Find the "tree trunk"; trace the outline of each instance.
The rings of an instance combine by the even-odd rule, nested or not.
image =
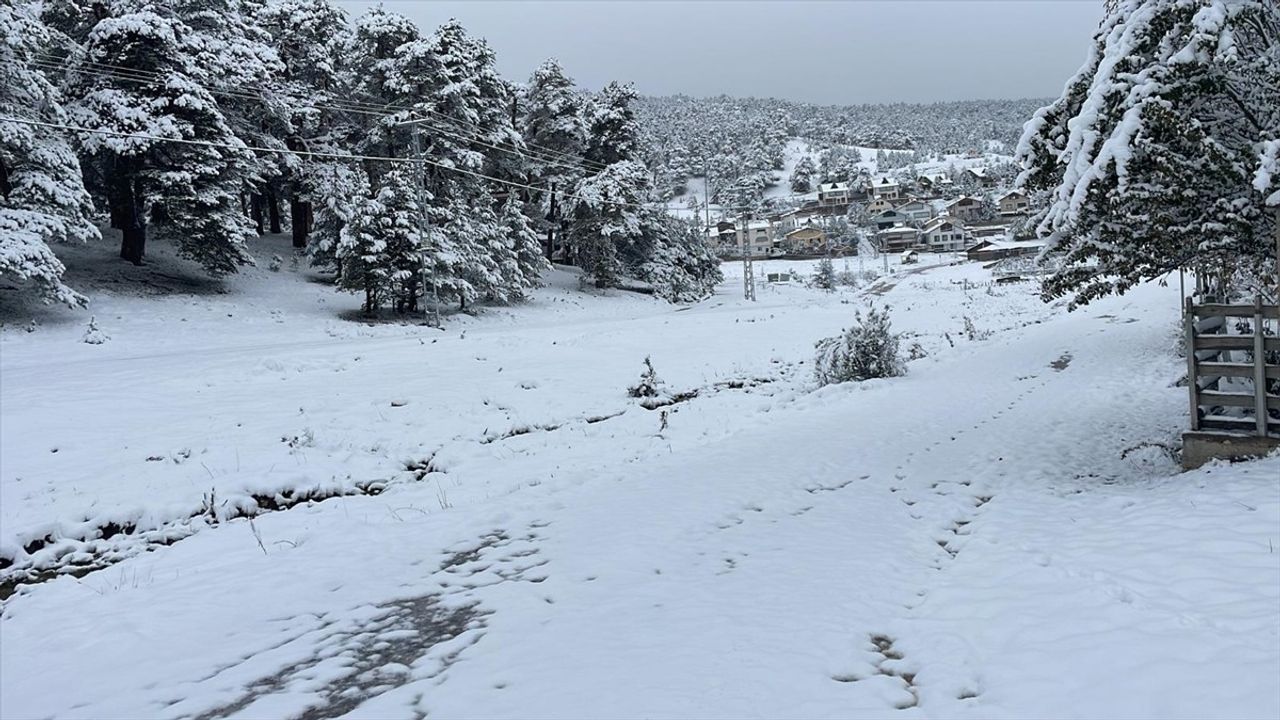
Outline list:
[[[309,220],[310,214],[310,203],[297,198],[296,193],[290,200],[291,229],[292,233],[292,247],[297,248],[306,248],[310,226]]]
[[[270,225],[270,231],[273,235],[282,233],[279,197],[273,188],[268,188],[266,198],[268,205],[268,210]]]
[[[261,194],[255,193],[250,194],[250,201],[249,216],[254,223],[256,231],[259,236],[263,235],[264,231],[263,218],[263,198]]]
[[[140,193],[128,169],[117,166],[118,173],[109,186],[111,214],[113,222],[118,222],[122,235],[120,258],[140,266],[145,253],[146,229],[145,218],[141,206]]]

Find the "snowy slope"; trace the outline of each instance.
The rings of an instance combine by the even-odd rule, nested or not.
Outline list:
[[[255,488],[376,479],[390,483],[381,495],[347,497],[193,529],[189,537],[78,579],[64,577],[27,588],[5,603],[0,621],[0,717],[502,717],[882,717],[898,709],[918,717],[1274,717],[1280,713],[1280,458],[1183,474],[1155,443],[1170,443],[1185,423],[1179,361],[1170,351],[1177,291],[1151,286],[1073,314],[1039,303],[1030,284],[996,287],[976,264],[902,270],[861,290],[827,294],[795,286],[762,286],[757,304],[740,301],[732,264],[720,294],[698,307],[674,307],[629,294],[584,299],[566,273],[529,306],[452,319],[444,332],[412,325],[371,327],[334,319],[334,307],[356,303],[298,275],[249,274],[218,294],[150,299],[98,292],[94,305],[111,340],[85,346],[78,322],[0,335],[3,537],[10,546],[43,527],[121,511],[175,517],[215,487],[220,498]],[[896,326],[929,353],[902,378],[813,390],[806,365],[815,340],[847,324],[854,307],[871,299],[892,304]],[[652,411],[624,396],[648,353],[670,392],[699,390],[697,397]],[[185,333],[157,339],[151,330],[176,326],[174,315],[187,317]],[[404,464],[429,457],[434,471],[417,478]],[[990,337],[964,337],[964,316]],[[281,442],[310,428],[312,441]],[[122,556],[139,548],[116,536]]]

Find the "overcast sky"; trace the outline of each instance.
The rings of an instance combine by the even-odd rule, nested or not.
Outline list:
[[[894,0],[778,2],[764,1],[622,1],[390,0],[381,4],[409,17],[427,32],[454,16],[470,31],[486,38],[495,50],[502,75],[524,81],[540,61],[555,56],[582,87],[597,89],[610,80],[632,81],[643,94],[766,96],[829,104],[1055,96],[1084,59],[1087,45],[1102,13],[1102,0]],[[377,1],[338,0],[355,17]]]

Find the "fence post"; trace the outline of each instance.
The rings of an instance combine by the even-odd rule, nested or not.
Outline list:
[[[1253,372],[1256,428],[1258,437],[1266,437],[1268,433],[1268,422],[1269,416],[1267,404],[1265,338],[1263,331],[1264,316],[1263,311],[1263,299],[1259,294],[1255,300],[1253,356]]]
[[[1200,430],[1197,366],[1195,335],[1196,331],[1195,324],[1194,303],[1191,297],[1185,298],[1184,319],[1186,338],[1186,352],[1188,367],[1187,379],[1190,398],[1190,430],[1195,431]]]

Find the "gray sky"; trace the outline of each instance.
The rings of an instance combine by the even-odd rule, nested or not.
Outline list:
[[[499,71],[506,77],[523,81],[544,58],[556,57],[580,86],[595,90],[610,80],[632,81],[643,94],[767,96],[830,104],[1056,96],[1085,57],[1086,47],[1102,15],[1102,0],[1015,0],[779,1],[623,2],[619,1],[385,0],[384,6],[409,17],[427,32],[454,16],[471,32],[486,37],[497,53]],[[353,17],[378,2],[370,0],[337,0]]]

